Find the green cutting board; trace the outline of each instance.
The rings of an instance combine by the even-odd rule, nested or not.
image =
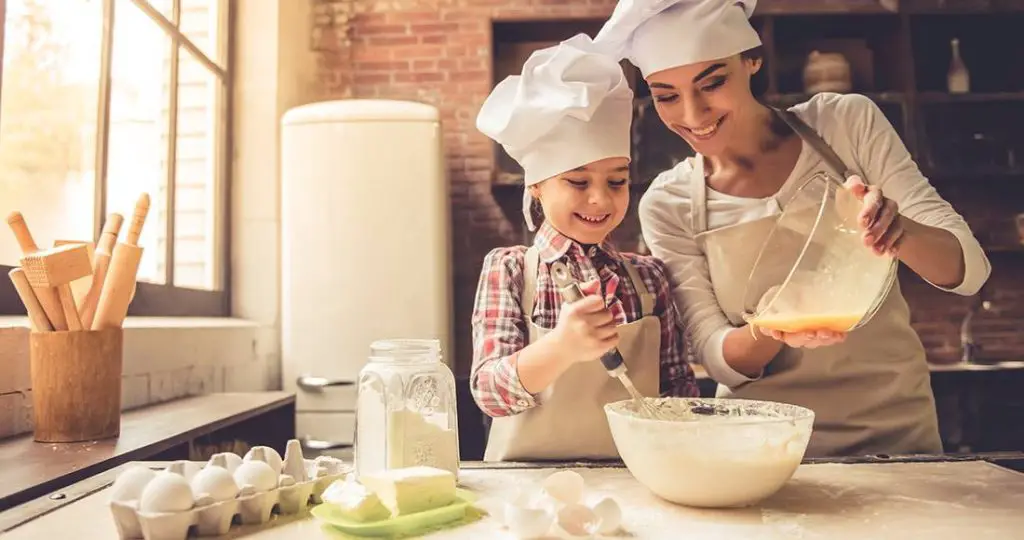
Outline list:
[[[313,507],[310,512],[316,518],[326,524],[349,535],[363,537],[389,537],[421,534],[435,529],[442,525],[464,519],[470,506],[476,499],[475,495],[467,490],[457,489],[455,502],[439,508],[382,520],[361,522],[347,518],[333,505],[325,503]]]

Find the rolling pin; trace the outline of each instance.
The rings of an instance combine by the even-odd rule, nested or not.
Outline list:
[[[150,196],[144,193],[137,201],[132,220],[124,242],[116,243],[113,250],[106,276],[105,276],[91,328],[94,330],[121,327],[126,316],[136,281],[139,265],[144,249],[137,244],[150,206]]]
[[[91,274],[92,268],[87,244],[72,244],[41,251],[22,257],[21,264],[28,282],[35,288],[56,288],[69,330],[78,331],[83,329],[71,290],[71,282]]]
[[[117,213],[112,213],[105,224],[96,248],[93,260],[93,276],[91,285],[83,300],[80,304],[80,314],[84,328],[92,328],[93,322],[101,292],[106,278],[112,253],[116,244],[123,222],[123,216]]]
[[[68,324],[62,309],[58,293],[55,289],[33,287],[39,303],[42,307],[53,329],[60,331],[68,330]],[[31,255],[39,250],[33,238],[21,213],[16,211],[7,216],[7,221],[24,255]]]
[[[53,329],[28,280],[22,268],[16,268],[9,271],[9,276],[21,300],[25,307],[33,330],[39,332],[43,332],[52,331]]]

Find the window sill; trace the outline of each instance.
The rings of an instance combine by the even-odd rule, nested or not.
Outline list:
[[[125,323],[122,380],[122,409],[126,410],[188,396],[217,392],[248,392],[280,389],[280,354],[277,327],[237,318],[203,317],[129,317]],[[29,330],[27,316],[0,316],[0,438],[31,430],[31,384],[29,354]]]

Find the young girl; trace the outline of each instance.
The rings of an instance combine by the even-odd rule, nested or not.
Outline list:
[[[605,403],[629,398],[621,383],[609,375],[598,359],[615,346],[621,352],[632,380],[643,395],[698,396],[693,374],[684,357],[683,342],[664,267],[656,259],[618,252],[606,241],[609,234],[622,220],[629,204],[629,168],[632,95],[618,62],[596,53],[588,36],[578,35],[556,46],[535,52],[524,64],[522,75],[509,77],[496,86],[479,113],[476,127],[499,143],[524,168],[526,189],[523,210],[529,229],[534,230],[530,205],[537,200],[545,217],[531,246],[502,247],[489,252],[484,261],[472,317],[474,349],[471,384],[475,401],[493,419],[484,460],[614,458],[618,456],[603,409]],[[564,307],[549,270],[556,260],[565,263],[588,296]]]

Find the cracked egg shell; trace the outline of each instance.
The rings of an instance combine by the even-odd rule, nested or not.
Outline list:
[[[151,469],[141,466],[133,466],[120,473],[110,488],[110,500],[119,502],[138,501],[140,498],[147,484],[155,478],[157,473]]]
[[[584,480],[580,474],[573,471],[566,470],[553,473],[544,480],[542,485],[545,492],[551,497],[563,504],[568,505],[579,503],[583,496],[584,488]]]
[[[214,466],[208,466],[197,472],[190,483],[192,492],[197,500],[203,494],[209,495],[215,502],[230,500],[237,496],[239,489],[232,474],[225,468]]]
[[[194,502],[193,493],[188,483],[182,475],[165,471],[158,473],[146,486],[141,495],[139,506],[140,511],[148,513],[170,513],[187,511],[193,507]]]
[[[283,459],[277,451],[268,446],[257,446],[250,449],[243,458],[243,461],[262,461],[269,465],[276,473],[280,473],[283,463]]]
[[[622,512],[620,507],[614,499],[607,497],[601,500],[591,507],[592,510],[598,519],[597,532],[601,534],[609,534],[617,531],[621,524],[622,516]]]
[[[237,486],[242,487],[249,485],[253,487],[257,492],[263,492],[271,490],[277,487],[278,477],[278,473],[268,464],[262,461],[256,460],[244,461],[234,472],[233,477]]]
[[[560,528],[567,533],[573,536],[587,536],[593,534],[598,524],[598,517],[591,509],[583,505],[577,504],[571,504],[562,508],[558,513],[557,521]]]

